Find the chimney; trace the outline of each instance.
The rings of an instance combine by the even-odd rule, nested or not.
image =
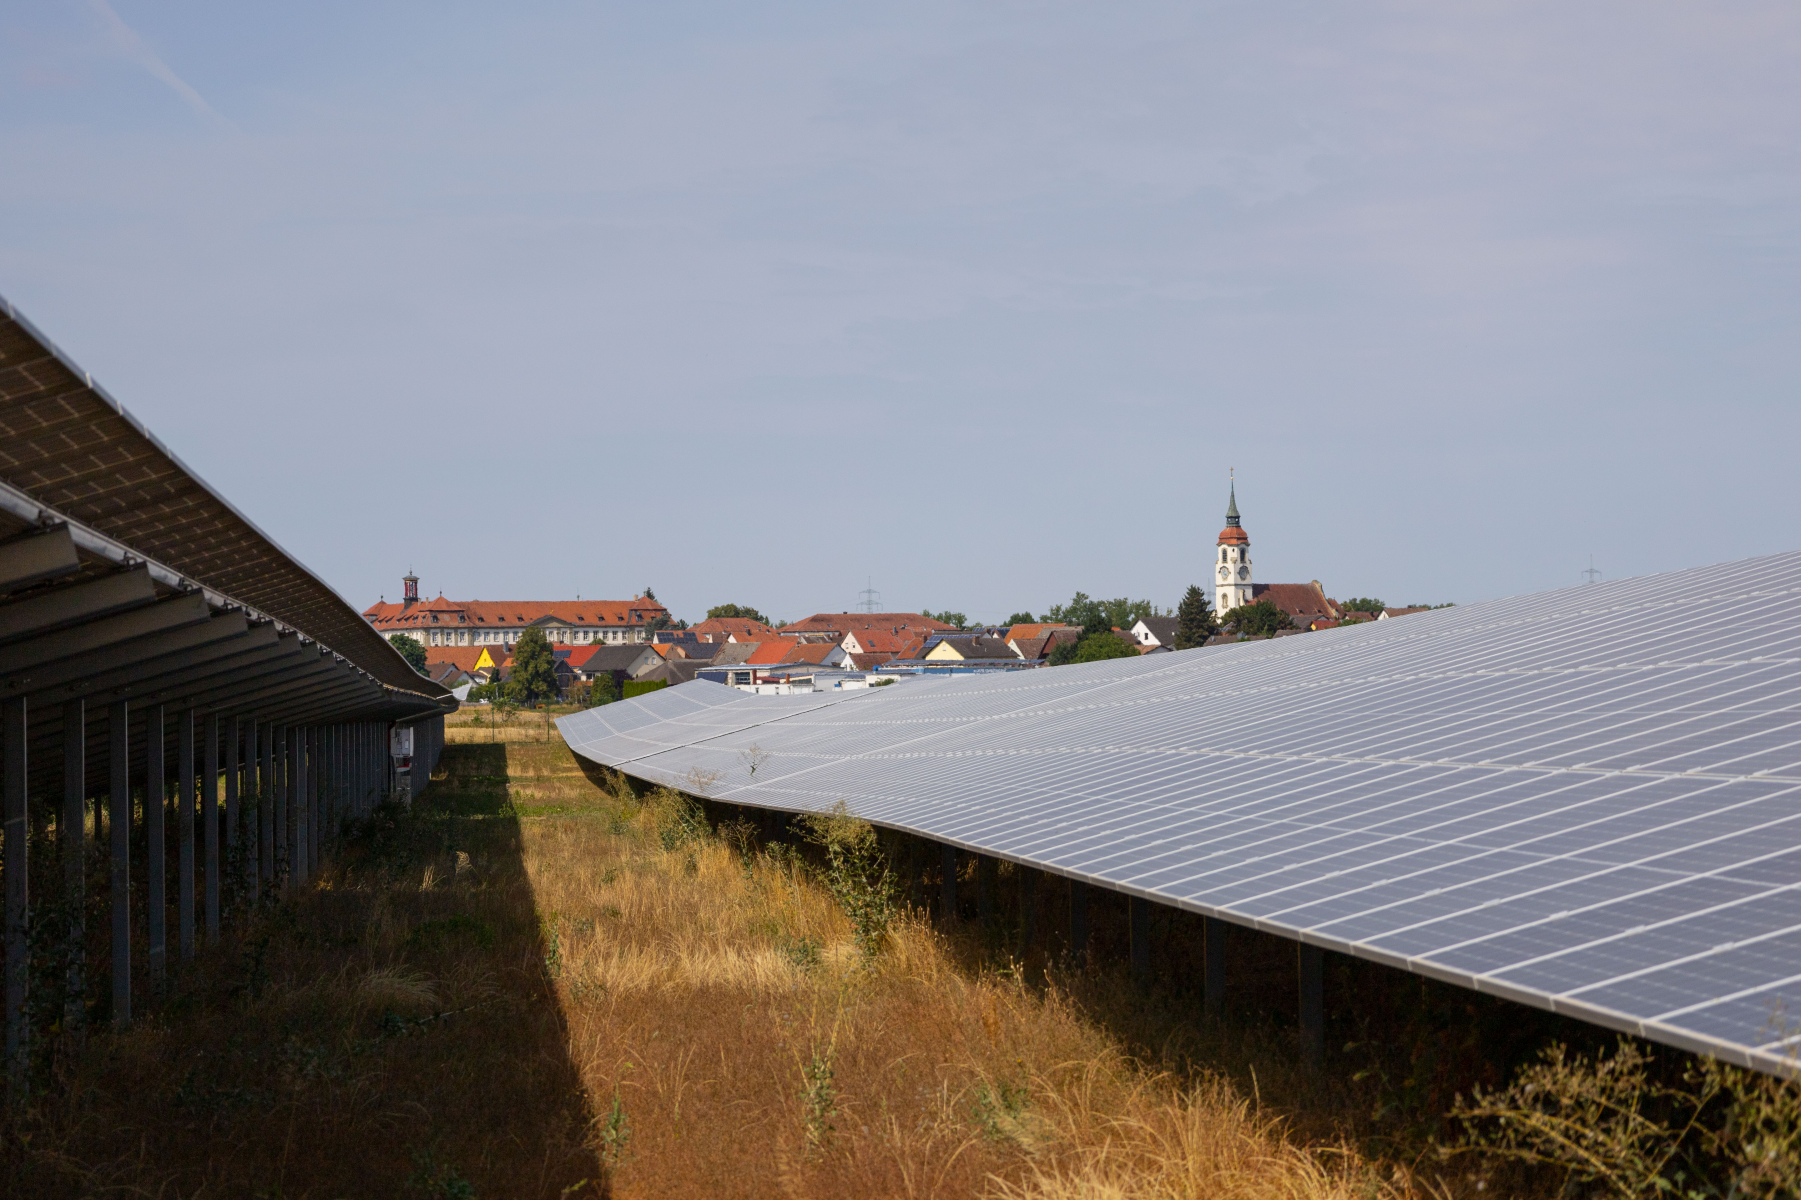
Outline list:
[[[418,577],[409,570],[408,575],[403,578],[403,610],[408,609],[418,602]]]

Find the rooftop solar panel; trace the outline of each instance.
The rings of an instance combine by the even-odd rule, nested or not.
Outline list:
[[[561,719],[565,740],[584,757],[672,787],[706,779],[710,798],[793,811],[824,811],[840,801],[869,821],[1767,1069],[1792,1066],[1787,1012],[1801,1002],[1801,627],[1792,620],[1801,591],[1801,553],[1784,555],[1436,611],[1297,637],[1043,670],[906,683],[882,689],[766,697],[699,681]]]

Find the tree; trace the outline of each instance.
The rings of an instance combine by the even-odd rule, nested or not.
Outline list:
[[[1177,609],[1177,627],[1173,649],[1184,650],[1203,646],[1209,638],[1219,631],[1219,623],[1204,590],[1198,586],[1190,585]]]
[[[1031,612],[1017,612],[1008,617],[1005,623],[1009,627],[1020,624],[1032,624],[1037,623],[1036,617]]]
[[[1267,598],[1252,604],[1237,607],[1221,615],[1222,624],[1235,628],[1238,633],[1253,637],[1269,636],[1279,631],[1292,628],[1293,624],[1288,615]]]
[[[1096,600],[1081,592],[1077,592],[1068,605],[1053,605],[1043,618],[1047,622],[1079,625],[1085,628],[1128,629],[1140,619],[1171,615],[1169,610],[1160,608],[1148,600],[1134,600],[1124,597],[1107,600]]]
[[[955,626],[960,629],[968,626],[968,619],[965,614],[948,610],[937,612],[926,610],[921,614],[929,619]]]
[[[1359,597],[1344,602],[1339,606],[1343,611],[1354,612],[1381,613],[1387,606],[1383,600],[1366,597]]]
[[[1085,636],[1077,643],[1076,651],[1071,661],[1077,663],[1101,661],[1112,659],[1137,657],[1140,653],[1136,642],[1123,635],[1108,630]]]
[[[512,665],[507,682],[508,698],[523,702],[555,698],[558,689],[554,665],[554,657],[549,643],[541,629],[529,628],[523,634],[514,649]]]
[[[643,599],[648,600],[654,603],[658,602],[653,589],[647,585],[643,590]]]
[[[595,707],[617,701],[620,697],[616,683],[611,673],[603,673],[590,682],[588,689],[588,707]]]
[[[751,606],[734,604],[722,604],[708,609],[706,613],[707,618],[742,619],[753,621],[773,627],[773,623],[758,610]]]
[[[409,635],[402,634],[391,639],[391,644],[417,673],[423,675],[427,674],[427,653],[425,647],[417,640]]]

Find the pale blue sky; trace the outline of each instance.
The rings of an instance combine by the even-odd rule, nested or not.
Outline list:
[[[893,608],[952,607],[988,620],[1086,592],[1173,601],[1206,570],[1233,466],[1261,580],[1321,579],[1333,595],[1465,601],[1577,583],[1590,553],[1609,579],[1801,546],[1801,9],[1792,4],[1167,4],[147,4],[0,4],[0,288],[194,467],[355,604],[394,595],[409,564],[431,592],[478,598],[628,595],[647,582],[684,617],[730,599],[785,617],[853,606],[868,575]]]

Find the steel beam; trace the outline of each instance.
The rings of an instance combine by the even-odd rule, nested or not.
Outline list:
[[[76,684],[104,678],[107,686],[116,686],[139,672],[149,677],[187,664],[186,653],[245,634],[251,627],[239,612],[188,620],[196,606],[205,609],[198,596],[183,596],[141,610],[142,615],[154,614],[183,622],[158,632],[149,632],[114,641],[109,644],[19,670],[0,679],[0,693],[22,692],[42,695],[55,688]],[[157,661],[168,656],[177,656],[172,665]]]
[[[156,599],[154,586],[147,568],[139,567],[86,581],[76,582],[9,603],[0,604],[0,641],[41,634],[129,608],[151,603]],[[0,652],[0,669],[11,670],[11,661]]]
[[[40,634],[24,642],[0,648],[0,676],[9,681],[18,674],[40,669],[51,663],[140,638],[204,622],[209,618],[210,611],[201,597],[188,594],[54,632]]]
[[[24,537],[0,546],[0,592],[9,592],[75,572],[80,565],[73,538],[67,525],[60,525],[51,529]]]

